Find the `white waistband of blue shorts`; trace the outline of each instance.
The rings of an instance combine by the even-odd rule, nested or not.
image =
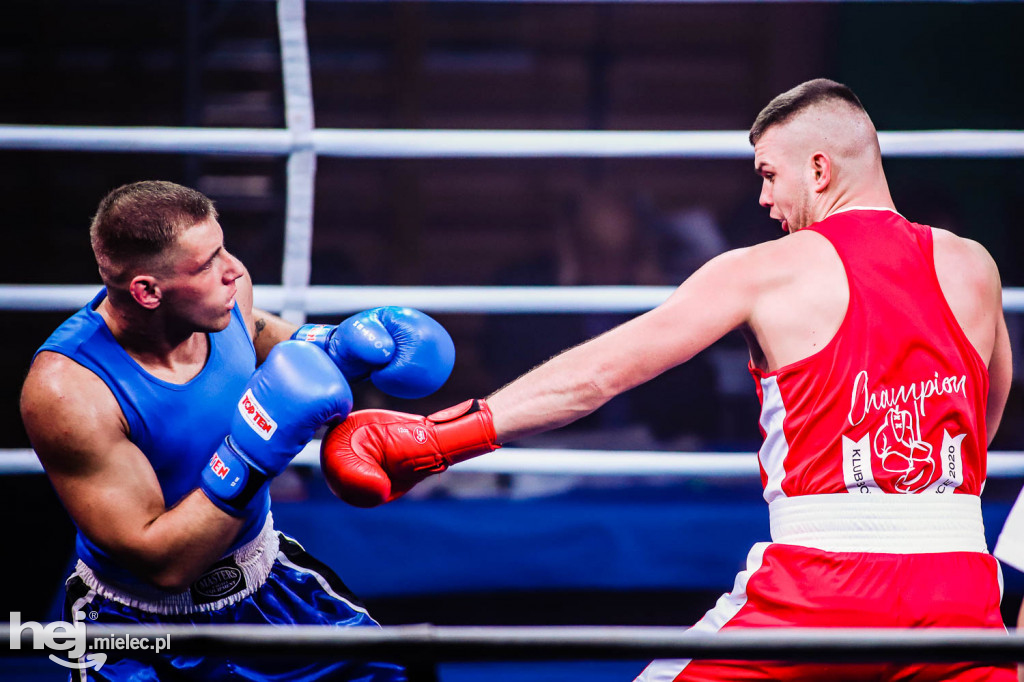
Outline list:
[[[777,543],[797,545],[836,552],[896,553],[905,554],[951,552],[963,551],[987,553],[980,499],[973,495],[933,494],[829,494],[797,496],[773,500],[769,505],[772,541]]]
[[[229,555],[240,570],[245,581],[245,588],[218,600],[196,604],[191,590],[170,594],[153,589],[132,587],[128,588],[103,582],[83,561],[78,561],[74,574],[80,577],[86,585],[100,595],[145,612],[167,615],[181,615],[216,610],[237,602],[251,595],[265,583],[279,552],[279,538],[274,530],[272,515],[268,513],[263,529],[255,538]]]

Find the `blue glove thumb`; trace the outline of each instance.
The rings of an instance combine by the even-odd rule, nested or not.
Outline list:
[[[450,375],[454,365],[455,355],[454,343],[446,330],[431,317],[415,309],[400,307],[385,307],[378,309],[379,320],[394,341],[394,355],[389,363],[371,372],[370,377],[374,385],[387,394],[406,399],[420,398],[432,393],[442,386]]]

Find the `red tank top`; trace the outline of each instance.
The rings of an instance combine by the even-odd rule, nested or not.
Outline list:
[[[825,493],[877,493],[980,494],[984,484],[987,458],[985,418],[989,372],[959,325],[941,291],[934,268],[932,228],[912,223],[889,210],[857,209],[835,214],[807,228],[828,238],[843,262],[849,286],[849,306],[840,328],[828,344],[815,354],[770,373],[751,366],[762,407],[760,422],[764,440],[759,456],[765,499]]]

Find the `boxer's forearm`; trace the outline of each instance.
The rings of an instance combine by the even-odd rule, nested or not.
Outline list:
[[[136,573],[155,586],[170,592],[183,591],[228,550],[244,524],[244,519],[233,517],[220,510],[201,491],[197,490],[186,496],[178,505],[161,514],[145,525],[142,531],[132,538],[132,546],[120,548],[119,557]]]
[[[487,398],[492,412],[497,442],[504,443],[526,436],[558,428],[573,422],[593,412],[618,394],[641,383],[628,375],[630,370],[623,357],[623,334],[621,327],[566,351],[510,383]]]

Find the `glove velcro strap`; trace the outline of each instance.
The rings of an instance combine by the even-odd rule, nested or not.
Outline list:
[[[330,341],[330,337],[336,328],[336,325],[312,324],[306,324],[301,326],[294,332],[290,338],[292,340],[298,340],[313,343],[321,348],[326,350],[327,345]]]
[[[200,486],[214,504],[226,512],[235,516],[243,516],[247,506],[259,492],[269,479],[268,475],[254,464],[243,452],[234,445],[229,435],[211,458],[201,475]]]
[[[447,467],[474,457],[491,452],[501,446],[497,443],[491,410],[484,399],[469,400],[431,415],[427,418],[435,424],[435,431],[438,444],[446,466],[438,467],[441,472]]]

